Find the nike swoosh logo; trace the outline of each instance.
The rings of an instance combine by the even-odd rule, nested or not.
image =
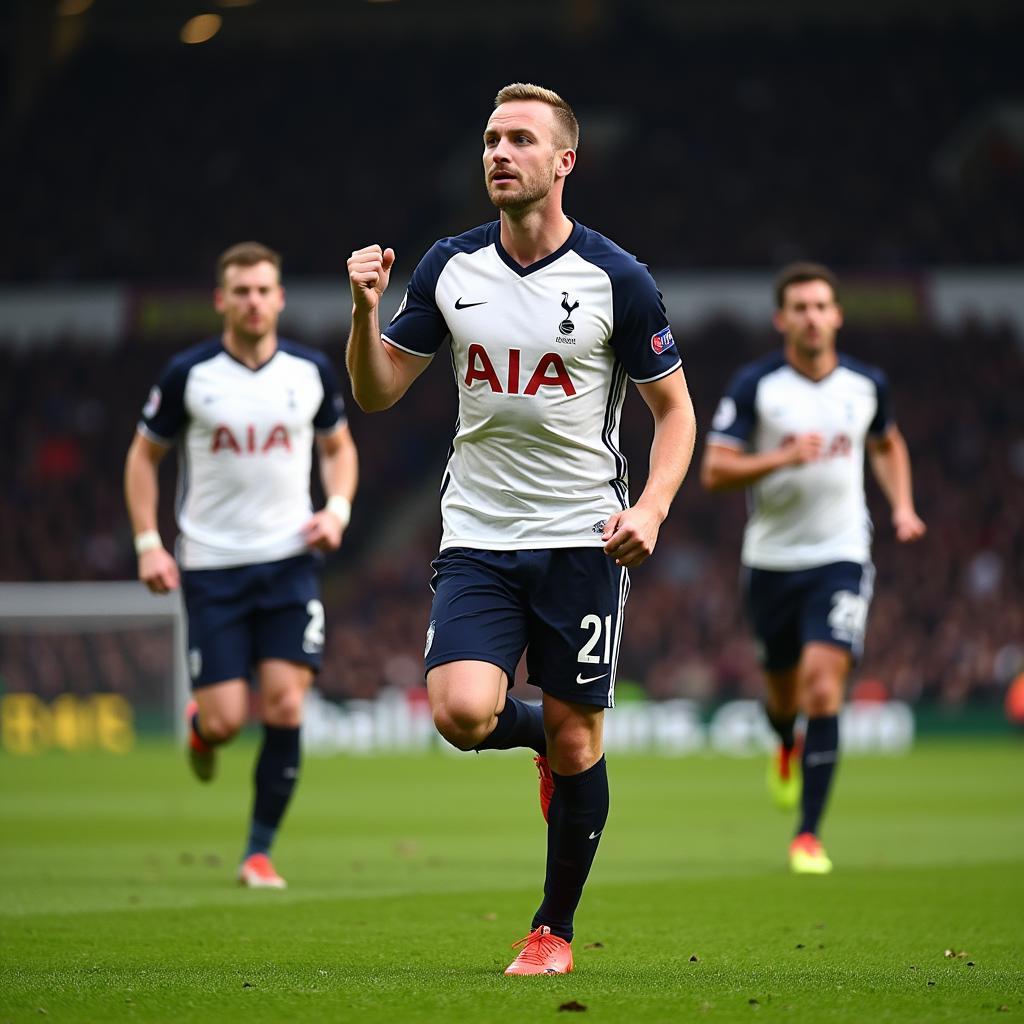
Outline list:
[[[828,752],[812,752],[805,755],[805,760],[808,767],[814,767],[835,762],[836,760],[836,751],[830,751]]]
[[[589,838],[592,840],[598,838],[602,834],[603,830],[596,832],[591,832]]]
[[[461,295],[455,302],[455,309],[460,310],[486,304],[486,300],[480,302],[464,303],[463,304]]]
[[[605,673],[592,677],[583,677],[582,674],[578,674],[576,678],[576,684],[583,685],[596,681],[605,677],[609,673]]]

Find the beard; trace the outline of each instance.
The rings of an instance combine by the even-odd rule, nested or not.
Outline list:
[[[802,333],[795,337],[793,343],[796,351],[805,358],[813,359],[821,356],[833,350],[835,341],[835,332],[820,329],[817,334],[812,337]]]
[[[537,179],[532,180],[522,180],[518,182],[519,187],[517,191],[505,190],[494,190],[492,182],[485,181],[488,195],[493,205],[501,211],[512,213],[524,211],[544,200],[550,192],[553,182]]]
[[[266,335],[272,327],[272,318],[266,316],[260,317],[258,325],[247,323],[244,315],[232,319],[230,324],[233,334],[239,339],[249,343],[254,343]]]

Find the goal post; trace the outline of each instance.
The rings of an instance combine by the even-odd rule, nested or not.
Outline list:
[[[119,635],[129,647],[142,630],[170,630],[170,650],[164,641],[154,653],[151,644],[145,655],[150,667],[156,658],[155,676],[128,679],[124,686],[129,704],[141,697],[160,706],[165,722],[168,717],[179,740],[185,736],[184,708],[190,695],[187,669],[185,619],[180,592],[155,596],[140,582],[49,582],[45,583],[0,583],[0,673],[8,712],[20,700],[49,700],[54,710],[54,729],[61,730],[58,712],[77,696],[101,697],[114,688],[115,680],[106,678],[105,667],[117,668],[118,681],[124,684],[134,662],[102,639]],[[143,692],[154,685],[150,679],[159,678],[160,694]],[[89,649],[90,640],[99,650]]]

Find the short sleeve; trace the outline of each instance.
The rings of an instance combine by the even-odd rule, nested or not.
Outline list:
[[[885,372],[874,368],[872,375],[876,390],[876,411],[868,429],[869,437],[880,438],[888,432],[894,423],[891,401],[889,382]]]
[[[709,443],[721,444],[731,447],[745,447],[751,438],[756,422],[756,394],[760,375],[748,370],[738,372],[730,382],[719,402],[711,422],[711,427],[707,439]]]
[[[611,345],[630,378],[636,383],[647,383],[668,375],[681,365],[662,296],[647,268],[641,264],[633,262],[626,272],[612,275],[613,303],[613,326]]]
[[[439,241],[426,253],[414,270],[399,308],[389,325],[381,332],[383,338],[400,349],[417,355],[431,356],[437,352],[449,334],[448,326],[436,302],[435,296],[438,279],[450,255]]]
[[[162,445],[170,446],[186,424],[187,415],[184,402],[185,387],[192,364],[177,356],[167,365],[150,391],[138,426],[139,431],[150,440]]]
[[[337,376],[329,359],[321,353],[317,353],[315,359],[323,389],[323,399],[313,419],[313,426],[318,433],[330,433],[346,422],[346,417],[344,401],[338,386]]]

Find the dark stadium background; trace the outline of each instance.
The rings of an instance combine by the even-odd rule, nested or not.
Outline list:
[[[284,329],[332,353],[340,372],[346,330],[344,261],[351,249],[377,240],[398,250],[398,280],[433,240],[490,218],[478,167],[479,134],[496,89],[510,80],[535,80],[565,94],[583,122],[579,164],[567,189],[567,210],[645,259],[665,289],[699,419],[698,451],[722,386],[739,363],[777,345],[767,320],[732,301],[762,294],[766,312],[772,271],[794,257],[830,263],[850,285],[841,346],[889,371],[898,419],[913,453],[917,502],[930,531],[922,545],[899,550],[873,484],[878,579],[865,658],[853,686],[916,703],[922,721],[998,724],[1009,685],[1024,669],[1024,76],[1020,54],[1024,20],[1015,2],[803,2],[523,0],[510,7],[464,2],[22,0],[0,10],[3,49],[0,154],[0,399],[4,444],[0,467],[0,581],[132,580],[135,560],[120,491],[121,464],[146,392],[166,357],[216,327],[207,310],[215,255],[232,242],[254,237],[282,251],[291,301]],[[386,687],[415,690],[429,603],[426,579],[439,534],[436,490],[455,414],[450,368],[441,357],[396,410],[370,418],[349,405],[363,473],[352,526],[325,579],[330,648],[320,687],[336,699],[373,697]],[[758,671],[738,606],[737,564],[744,501],[703,495],[694,470],[682,488],[652,562],[635,573],[619,675],[653,698],[691,697],[706,705],[759,693]],[[166,669],[167,639],[127,635],[92,647],[79,637],[2,637],[2,687],[50,698],[98,685],[139,699]],[[635,493],[645,469],[649,417],[633,395],[623,426]],[[183,44],[185,21],[204,13],[222,19],[208,42]],[[162,534],[173,536],[171,474],[164,476]]]

